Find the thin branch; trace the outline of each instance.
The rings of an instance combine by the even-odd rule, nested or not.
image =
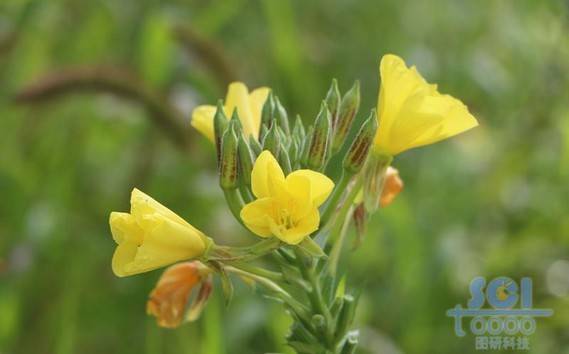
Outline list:
[[[187,148],[190,144],[187,127],[183,124],[184,119],[183,114],[173,107],[163,95],[149,88],[135,76],[127,71],[116,67],[90,66],[71,68],[49,74],[39,79],[21,90],[15,97],[16,103],[29,104],[38,103],[70,94],[84,92],[99,92],[111,94],[134,101],[145,107],[154,123],[168,135],[178,147]]]
[[[173,32],[175,37],[188,51],[197,56],[200,60],[215,76],[222,88],[225,89],[229,83],[237,80],[238,76],[220,47],[215,43],[201,35],[191,28],[187,26],[175,26]]]

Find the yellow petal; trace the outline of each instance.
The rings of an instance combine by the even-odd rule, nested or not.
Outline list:
[[[258,157],[254,164],[251,177],[252,189],[254,195],[258,198],[271,197],[271,187],[274,191],[274,186],[284,184],[285,179],[284,174],[278,163],[270,151],[264,150]]]
[[[193,228],[179,224],[160,214],[154,214],[145,216],[144,238],[141,245],[137,245],[133,242],[127,242],[119,245],[113,258],[113,269],[116,275],[121,276],[131,275],[149,271],[183,260],[189,259],[201,256],[205,250],[205,244],[200,233],[196,233]]]
[[[428,84],[417,71],[415,67],[408,68],[402,59],[394,55],[387,55],[382,58],[380,66],[381,86],[378,101],[378,113],[379,127],[375,139],[375,151],[392,156],[409,149],[434,143],[465,131],[474,127],[478,124],[476,120],[469,112],[464,104],[451,96],[438,93],[436,85]]]
[[[253,135],[257,140],[260,129],[262,108],[271,90],[267,87],[261,87],[252,91],[249,96],[250,107],[252,116],[253,128]]]
[[[272,198],[261,198],[263,199],[258,199],[244,206],[240,213],[240,216],[246,226],[255,234],[262,237],[267,237],[271,236],[270,219],[274,217],[274,210]]]
[[[271,218],[271,233],[285,243],[295,245],[301,242],[306,237],[318,229],[320,218],[319,213],[317,208],[313,208],[305,217],[297,221],[295,227],[291,228],[285,228],[281,225],[277,225]]]
[[[138,225],[135,218],[131,215],[127,213],[117,212],[112,212],[109,218],[109,222],[113,238],[117,244],[129,241],[138,244],[142,243],[143,237],[143,231]]]
[[[256,138],[255,131],[255,125],[252,114],[249,99],[249,94],[247,86],[241,82],[234,82],[229,85],[225,103],[225,108],[228,116],[230,117],[236,108],[243,127],[243,133],[247,136],[253,134]]]
[[[216,111],[216,107],[209,105],[203,105],[199,106],[193,110],[192,115],[191,125],[202,134],[206,137],[212,142],[214,142],[214,115]]]
[[[323,174],[307,169],[297,170],[288,175],[286,179],[290,187],[288,188],[293,188],[289,181],[293,181],[295,178],[302,177],[308,179],[310,182],[310,197],[313,204],[317,207],[321,205],[328,197],[332,191],[334,187],[334,182],[329,178]]]

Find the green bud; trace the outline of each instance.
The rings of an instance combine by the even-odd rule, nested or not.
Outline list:
[[[333,153],[337,152],[342,146],[348,134],[357,112],[359,108],[360,100],[360,90],[359,81],[356,81],[350,90],[345,95],[342,99],[339,109],[337,123],[335,129],[334,140],[332,149]]]
[[[221,156],[221,142],[223,135],[225,132],[229,123],[224,111],[223,103],[220,99],[217,104],[217,109],[214,115],[214,141],[216,149],[218,165],[219,167]]]
[[[341,352],[341,354],[353,354],[356,352],[356,348],[358,344],[358,336],[357,332],[353,333],[349,333],[346,338],[343,346]]]
[[[263,144],[263,150],[268,150],[272,153],[275,158],[279,158],[278,157],[281,147],[280,136],[277,125],[273,124],[269,129],[264,139]]]
[[[295,121],[292,133],[292,137],[299,143],[304,140],[304,139],[306,135],[305,129],[301,118],[300,115],[297,115]]]
[[[249,138],[249,145],[251,149],[251,150],[255,156],[255,157],[260,155],[262,151],[262,147],[258,140],[252,135]]]
[[[230,190],[236,188],[238,184],[238,140],[234,131],[228,129],[222,137],[222,148],[221,161],[219,169],[220,179],[220,185],[223,190]]]
[[[321,338],[325,338],[326,336],[327,329],[327,325],[325,317],[321,314],[316,314],[312,316],[311,323],[312,326],[320,336]]]
[[[266,124],[262,124],[260,129],[259,140],[259,141],[263,142],[269,130],[268,126]]]
[[[239,173],[243,183],[247,185],[251,185],[251,174],[253,166],[253,162],[254,158],[251,150],[243,135],[241,135],[238,140],[239,168]]]
[[[236,136],[238,136],[242,134],[243,128],[241,121],[238,114],[237,109],[235,109],[232,114],[231,118],[229,121],[230,128],[235,132]]]
[[[279,164],[283,170],[284,174],[287,175],[291,172],[292,172],[292,168],[290,158],[288,153],[286,149],[281,149],[279,154],[278,156],[278,160]]]
[[[309,126],[305,139],[301,141],[302,145],[302,149],[300,157],[301,166],[306,167],[308,162],[308,156],[310,149],[312,138],[314,132],[314,128],[313,126]]]
[[[335,128],[337,124],[339,107],[340,107],[341,97],[340,92],[338,88],[338,84],[336,79],[333,79],[330,87],[325,98],[325,103],[326,101],[327,106],[330,111],[332,119],[332,126]]]
[[[370,148],[373,144],[378,124],[375,110],[372,110],[371,114],[361,127],[360,130],[353,141],[344,159],[343,164],[344,169],[349,173],[354,174],[359,172],[365,164]]]
[[[299,159],[299,146],[297,142],[293,139],[288,150],[288,154],[290,159],[291,166],[295,166]]]
[[[315,121],[314,131],[312,137],[308,154],[307,165],[311,170],[320,171],[325,166],[328,156],[328,152],[330,148],[331,124],[331,117],[325,103],[323,102],[319,113]]]
[[[275,96],[275,112],[274,112],[279,125],[287,135],[290,135],[290,130],[287,112],[283,105],[281,103],[278,97]]]
[[[349,295],[344,295],[343,300],[343,305],[340,310],[337,321],[336,326],[336,336],[342,336],[346,333],[350,326],[353,320],[356,305],[356,301],[353,296]]]
[[[290,134],[287,135],[280,126],[279,124],[277,127],[277,129],[281,143],[281,145],[284,149],[288,150],[290,146],[291,140]]]
[[[275,102],[273,92],[272,94],[272,90],[267,97],[264,104],[263,105],[261,113],[261,130],[263,125],[265,125],[267,129],[271,126],[275,117]]]

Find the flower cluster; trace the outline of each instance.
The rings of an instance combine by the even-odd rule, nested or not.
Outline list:
[[[111,266],[117,276],[129,276],[177,263],[166,270],[150,296],[147,306],[148,313],[156,317],[160,326],[174,327],[197,318],[212,291],[212,276],[219,276],[224,294],[229,300],[233,293],[231,273],[259,284],[274,297],[283,302],[294,320],[287,342],[300,353],[351,353],[357,344],[357,332],[350,331],[355,305],[355,298],[347,293],[336,275],[339,257],[351,223],[361,235],[369,215],[390,204],[404,187],[397,170],[390,166],[395,156],[407,150],[437,142],[475,127],[478,123],[462,102],[448,95],[439,94],[436,85],[428,84],[414,67],[408,68],[402,59],[394,55],[385,55],[380,64],[381,83],[377,108],[370,111],[366,119],[357,120],[360,103],[360,90],[358,81],[343,96],[334,80],[315,119],[308,125],[297,115],[293,122],[278,97],[266,86],[251,91],[241,82],[230,83],[225,100],[213,105],[198,106],[193,112],[191,125],[214,144],[217,155],[219,182],[230,211],[245,228],[262,239],[249,247],[231,247],[220,245],[170,210],[137,189],[132,192],[130,213],[111,212],[110,223],[113,237],[118,245]],[[272,256],[272,268],[255,265],[256,258]],[[190,304],[193,289],[198,292]],[[305,300],[291,294],[304,294]]]

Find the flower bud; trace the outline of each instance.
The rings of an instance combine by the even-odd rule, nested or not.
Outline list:
[[[279,153],[281,149],[280,135],[278,131],[278,127],[277,124],[273,124],[269,129],[264,139],[263,144],[263,150],[269,150],[273,156],[278,157]]]
[[[229,123],[227,118],[224,112],[223,102],[219,100],[217,105],[217,109],[214,115],[214,137],[216,149],[218,165],[219,166],[221,155],[221,141],[222,137],[226,130]]]
[[[281,150],[278,157],[278,162],[286,176],[292,172],[292,167],[289,155],[286,149],[281,149]]]
[[[258,140],[253,136],[250,136],[249,139],[249,146],[255,157],[261,154],[262,150],[262,147]]]
[[[155,316],[159,326],[169,328],[174,328],[179,326],[185,321],[193,321],[198,318],[201,312],[205,306],[213,288],[210,269],[198,261],[180,263],[167,268],[150,294],[147,304],[147,314]],[[201,284],[198,294],[193,301],[188,307],[192,291]]]
[[[370,148],[374,141],[376,131],[378,126],[376,116],[375,110],[372,111],[369,118],[364,122],[354,140],[343,161],[343,166],[346,171],[351,174],[357,174],[365,164]]]
[[[337,152],[342,146],[348,134],[356,114],[359,108],[360,100],[360,90],[359,81],[356,81],[350,90],[345,95],[342,99],[340,104],[337,123],[335,127],[333,147],[332,149],[333,153]]]
[[[353,354],[356,352],[356,348],[358,344],[358,333],[356,332],[352,332],[347,335],[344,344],[340,353],[343,354]]]
[[[387,169],[385,176],[385,180],[383,188],[380,199],[380,205],[382,208],[388,206],[403,189],[404,188],[404,184],[401,178],[400,178],[398,170],[390,166]]]
[[[283,105],[281,103],[278,97],[275,96],[275,109],[274,114],[275,112],[276,119],[279,125],[286,134],[287,136],[290,135],[290,130],[287,112]]]
[[[236,188],[238,183],[238,141],[235,133],[232,129],[228,129],[223,136],[222,141],[222,149],[220,169],[220,185],[222,189],[227,190]]]
[[[254,158],[251,150],[243,135],[241,135],[238,140],[239,168],[239,174],[242,179],[242,182],[246,185],[251,185],[251,174],[253,166],[253,162]]]
[[[301,147],[302,149],[300,155],[300,161],[302,166],[306,167],[308,162],[308,156],[310,149],[312,138],[314,132],[314,128],[311,124],[309,127],[305,137],[301,143]]]
[[[329,110],[331,114],[333,128],[335,128],[337,124],[339,108],[341,100],[341,96],[338,87],[337,79],[333,79],[330,87],[325,98],[325,101]]]
[[[331,124],[330,113],[327,108],[325,103],[323,102],[319,113],[315,121],[314,130],[311,140],[307,160],[307,166],[311,169],[317,171],[321,170],[325,166],[328,156],[328,152],[330,148]]]
[[[341,336],[347,331],[353,320],[356,305],[356,301],[353,296],[349,295],[344,295],[342,308],[340,310],[336,326],[336,335]]]
[[[267,129],[272,125],[272,124],[275,118],[275,102],[273,92],[272,94],[272,90],[267,97],[261,111],[261,130],[264,125]]]
[[[297,140],[297,143],[303,141],[306,135],[305,129],[301,118],[300,115],[297,115],[295,121],[294,127],[293,128],[292,135],[293,139]]]

